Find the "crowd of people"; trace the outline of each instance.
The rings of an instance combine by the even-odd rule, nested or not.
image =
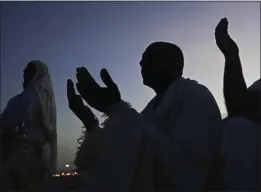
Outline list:
[[[216,43],[225,58],[225,65],[223,85],[223,91],[228,117],[222,120],[219,108],[212,94],[206,86],[200,84],[196,81],[183,77],[184,60],[182,51],[177,45],[166,42],[155,42],[149,45],[144,52],[140,62],[143,84],[154,90],[156,95],[140,114],[127,102],[122,99],[120,91],[106,69],[101,69],[100,76],[106,87],[101,87],[84,66],[76,69],[77,81],[76,85],[77,93],[73,81],[69,79],[67,83],[67,94],[69,107],[84,125],[85,129],[74,163],[77,168],[79,175],[76,182],[68,182],[64,185],[50,185],[45,191],[66,191],[67,187],[73,188],[77,191],[103,192],[110,191],[120,192],[163,191],[197,192],[207,190],[260,190],[261,172],[260,161],[261,149],[259,144],[260,136],[260,78],[249,87],[246,86],[242,70],[238,47],[228,33],[228,20],[224,17],[218,24],[215,30]],[[0,118],[1,142],[2,153],[1,164],[1,187],[7,191],[23,190],[30,192],[41,191],[46,180],[52,180],[52,175],[56,172],[57,150],[56,109],[52,84],[48,68],[43,62],[34,60],[28,63],[24,71],[24,89],[22,93],[10,99]],[[90,108],[103,112],[106,120],[101,124]]]

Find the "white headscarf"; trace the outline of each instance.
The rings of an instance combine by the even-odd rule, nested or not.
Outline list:
[[[38,60],[34,60],[29,63],[36,67],[36,73],[34,77],[31,81],[28,86],[34,88],[38,95],[42,110],[42,120],[41,124],[42,124],[44,129],[47,129],[48,135],[48,143],[44,146],[43,147],[42,157],[45,164],[50,174],[52,174],[56,172],[57,162],[57,139],[56,116],[56,109],[55,100],[52,83],[51,80],[48,68],[48,66],[42,62]]]

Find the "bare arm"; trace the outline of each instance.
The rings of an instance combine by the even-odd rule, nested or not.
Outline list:
[[[228,22],[226,18],[222,18],[218,24],[215,30],[215,35],[216,43],[218,47],[223,54],[225,58],[224,80],[223,83],[223,91],[226,105],[229,116],[240,115],[240,108],[242,108],[242,103],[246,93],[247,89],[242,70],[239,54],[239,49],[237,45],[228,33]]]
[[[225,56],[225,68],[224,72],[223,91],[226,105],[229,117],[230,116],[239,115],[241,107],[247,91],[247,87],[244,78],[242,70],[241,63],[239,55],[235,54],[237,55],[229,55]]]

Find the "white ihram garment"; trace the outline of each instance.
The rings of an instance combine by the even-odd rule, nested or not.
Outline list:
[[[141,114],[140,114],[123,101],[111,107],[108,114],[109,118],[102,130],[89,134],[90,144],[88,153],[95,153],[96,166],[90,169],[85,179],[88,181],[85,189],[91,192],[100,191],[104,192],[109,191],[119,192],[170,191],[176,190],[181,191],[195,192],[203,190],[207,182],[209,170],[212,165],[213,154],[217,147],[219,141],[221,117],[217,104],[212,95],[207,88],[194,81],[188,79],[180,78],[173,82],[158,105],[154,112],[155,98],[150,102]]]
[[[51,175],[56,172],[57,146],[56,116],[56,110],[55,101],[50,75],[48,71],[48,67],[43,63],[39,61],[32,61],[32,64],[36,66],[37,71],[35,76],[31,82],[24,90],[22,93],[12,98],[8,103],[6,108],[2,114],[0,120],[2,125],[6,125],[8,127],[15,127],[24,123],[25,123],[24,131],[28,134],[29,138],[37,141],[44,142],[44,144],[42,147],[42,159],[48,171],[49,175]],[[47,143],[46,140],[46,136],[47,138]]]

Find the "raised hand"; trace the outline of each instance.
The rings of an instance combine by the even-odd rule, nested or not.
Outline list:
[[[217,26],[215,30],[215,35],[216,43],[220,50],[224,55],[226,57],[232,55],[239,54],[239,50],[237,44],[231,38],[228,33],[228,22],[226,18],[222,18],[224,19],[221,19]]]
[[[78,81],[77,85],[77,89],[86,102],[92,107],[96,109],[101,112],[106,112],[107,108],[112,105],[118,103],[121,99],[121,95],[117,86],[113,81],[108,72],[106,69],[102,69],[100,73],[101,78],[107,87],[100,87],[85,67],[79,67],[81,68],[77,68],[77,72],[76,76]]]
[[[74,86],[74,84],[70,78],[67,82],[67,95],[69,106],[69,107],[76,116],[82,121],[85,126],[87,130],[87,131],[91,131],[92,128],[98,125],[98,121],[97,119],[89,107],[85,105],[84,104],[81,96],[76,94]]]

